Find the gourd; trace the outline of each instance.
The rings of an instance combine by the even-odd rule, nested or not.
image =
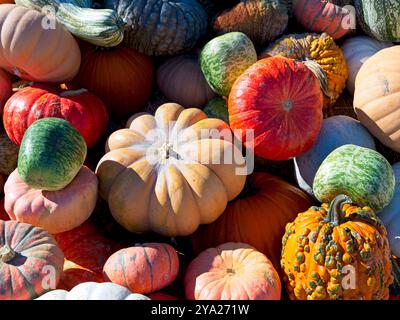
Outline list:
[[[19,149],[18,146],[13,143],[9,138],[6,133],[0,131],[0,174],[6,175],[6,176],[10,175],[12,171],[14,171],[17,166]]]
[[[320,207],[313,206],[306,211],[299,214],[297,218],[286,226],[286,233],[282,240],[282,255],[281,264],[285,274],[284,279],[290,299],[303,300],[387,300],[389,296],[389,286],[393,281],[390,251],[386,231],[382,223],[376,216],[373,210],[367,207],[357,207],[350,198],[344,195],[339,195],[330,203],[325,203]]]
[[[206,106],[205,106],[203,110],[207,115],[207,117],[220,119],[229,124],[229,116],[227,104],[226,100],[222,98],[218,97],[216,97],[208,102]]]

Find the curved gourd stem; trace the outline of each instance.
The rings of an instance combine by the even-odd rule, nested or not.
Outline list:
[[[14,258],[16,254],[9,245],[5,244],[0,250],[0,262],[6,263],[13,259]]]
[[[334,200],[331,203],[329,211],[327,217],[326,222],[331,222],[336,226],[340,225],[343,217],[343,211],[342,209],[344,204],[351,204],[352,202],[351,198],[345,195],[341,194],[341,195],[336,196]]]

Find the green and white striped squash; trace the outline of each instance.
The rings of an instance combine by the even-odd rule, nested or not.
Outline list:
[[[63,189],[75,178],[82,166],[86,157],[87,151],[87,147],[85,141],[79,132],[67,121],[63,119],[50,117],[41,119],[36,121],[29,127],[25,133],[20,147],[18,159],[18,172],[22,180],[26,182],[30,187],[47,191],[55,191]]]
[[[92,0],[15,0],[16,4],[22,6],[44,12],[50,15],[54,14],[57,20],[65,26],[67,30],[77,37],[88,42],[98,46],[109,47],[115,47],[123,41],[125,24],[115,11],[110,9],[92,9]]]
[[[317,172],[314,179],[313,186],[314,194],[319,201],[325,203],[330,203],[338,194],[344,194],[350,197],[354,203],[362,207],[367,206],[378,212],[385,208],[390,202],[394,194],[395,184],[395,178],[393,170],[390,164],[381,154],[374,150],[350,144],[339,147],[331,152],[322,163]]]

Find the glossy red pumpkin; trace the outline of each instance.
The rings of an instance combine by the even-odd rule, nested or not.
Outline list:
[[[0,69],[0,116],[1,114],[4,106],[7,100],[11,95],[12,93],[12,84],[9,76],[4,70]]]
[[[106,129],[108,122],[108,113],[104,104],[98,97],[84,89],[73,91],[63,91],[55,86],[38,84],[31,87],[23,88],[14,94],[7,102],[4,108],[3,121],[8,135],[13,142],[19,145],[25,132],[32,123],[41,118],[53,117],[62,118],[68,121],[81,133],[85,140],[89,148],[97,143]]]
[[[315,142],[321,127],[323,116],[323,96],[318,79],[314,75],[303,63],[277,56],[260,60],[247,69],[235,82],[229,95],[228,104],[230,125],[237,137],[241,139],[247,147],[253,149],[256,155],[271,160],[286,160],[307,151]],[[247,136],[249,129],[254,131],[254,138]]]

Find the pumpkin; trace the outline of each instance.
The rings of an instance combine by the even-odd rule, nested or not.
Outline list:
[[[311,204],[309,198],[300,190],[278,177],[273,176],[267,173],[258,172],[253,174],[249,179],[242,195],[230,202],[222,215],[214,222],[208,225],[202,226],[191,236],[191,240],[194,251],[197,254],[208,248],[217,246],[227,242],[242,242],[250,245],[267,256],[278,271],[280,267],[280,260],[281,240],[284,233],[286,224],[294,220],[298,212],[306,210]]]
[[[0,116],[2,113],[2,111],[5,104],[7,100],[12,94],[12,84],[9,76],[6,72],[1,69],[0,70]]]
[[[396,257],[400,257],[400,214],[398,210],[399,206],[400,196],[400,163],[398,162],[392,166],[395,176],[396,185],[394,195],[389,205],[380,212],[378,212],[378,216],[384,224],[387,230],[390,247],[392,252]]]
[[[0,300],[28,300],[33,299],[48,291],[57,285],[62,271],[63,258],[63,254],[57,245],[53,237],[46,231],[28,224],[14,221],[4,221],[0,220]]]
[[[196,56],[186,55],[181,56],[177,56],[166,61],[160,66],[157,72],[157,80],[158,86],[165,97],[171,101],[182,105],[186,107],[201,107],[214,97],[214,93],[207,83],[201,70]]]
[[[37,120],[43,118],[54,117],[67,120],[83,137],[88,147],[94,146],[105,132],[108,122],[108,115],[106,107],[98,97],[84,89],[73,91],[62,91],[57,88],[39,84],[24,88],[15,93],[7,102],[3,113],[4,125],[8,135],[15,144],[20,144],[25,132],[30,125]]]
[[[285,235],[282,241],[282,255],[281,264],[285,274],[284,280],[290,299],[305,300],[335,300],[339,299],[344,300],[387,300],[389,296],[389,285],[394,281],[391,272],[391,257],[385,227],[370,208],[366,207],[361,208],[353,204],[351,199],[344,195],[338,195],[330,204],[325,203],[320,207],[312,207],[302,213],[291,223],[287,225]]]
[[[222,98],[216,97],[208,102],[206,106],[205,106],[203,110],[207,115],[210,118],[215,118],[220,119],[229,124],[229,116],[227,104],[226,100]]]
[[[17,166],[18,156],[19,150],[18,146],[13,143],[9,138],[6,133],[2,132],[0,132],[0,174],[9,175]]]
[[[150,97],[154,75],[154,69],[152,61],[150,58],[132,49],[121,47],[110,49],[102,49],[92,46],[83,44],[82,47],[82,63],[78,75],[73,81],[78,87],[87,89],[99,97],[106,105],[111,115],[115,117],[123,117],[142,108]]]
[[[249,67],[257,61],[257,54],[253,44],[249,38],[244,33],[238,32],[230,32],[210,40],[202,49],[200,55],[200,63],[201,69],[210,87],[218,94],[222,96],[228,96],[232,86],[236,79]]]
[[[220,35],[228,32],[239,31],[244,33],[255,43],[259,45],[263,45],[273,40],[282,34],[287,26],[288,20],[288,11],[286,1],[277,0],[241,0],[237,5],[230,9],[224,11],[216,16],[213,22],[213,28],[216,33]]]
[[[103,282],[103,267],[108,258],[115,250],[115,244],[113,240],[106,238],[98,228],[89,219],[79,226],[69,231],[59,233],[54,236],[60,248],[63,252],[65,257],[63,272],[58,288],[66,290],[70,290],[77,285],[84,282]]]
[[[106,155],[100,160],[96,170],[100,183],[100,195],[108,201],[111,213],[118,222],[129,231],[137,233],[153,231],[166,236],[184,236],[193,233],[199,225],[213,222],[222,214],[229,200],[234,199],[243,188],[247,172],[244,158],[238,148],[232,144],[232,134],[227,124],[219,119],[208,119],[204,112],[196,108],[185,109],[180,105],[169,103],[159,107],[154,115],[139,113],[131,120],[130,127],[116,131],[108,138]]]
[[[326,1],[322,0],[293,0],[293,15],[301,25],[309,31],[320,33],[325,32],[331,36],[332,38],[336,40],[346,35],[352,28],[355,29],[355,22],[356,18],[354,13],[347,8],[339,5],[337,0],[330,0]]]
[[[105,279],[112,282],[123,286],[134,292],[145,294],[155,292],[164,288],[172,284],[178,275],[179,267],[179,261],[178,256],[174,248],[167,244],[161,243],[146,243],[132,247],[126,248],[118,251],[109,257],[104,266],[103,270]]]
[[[171,295],[161,292],[157,292],[149,295],[149,298],[152,300],[179,300],[179,299]]]
[[[391,43],[385,42],[381,42],[369,37],[365,36],[357,36],[352,38],[347,39],[343,44],[341,48],[347,63],[349,71],[349,76],[347,82],[347,89],[349,93],[354,94],[355,86],[355,80],[358,73],[363,64],[372,56],[379,51],[392,45]]]
[[[323,96],[317,79],[314,75],[303,63],[282,57],[272,57],[260,60],[245,71],[236,81],[233,86],[228,100],[229,122],[231,127],[239,139],[244,142],[245,146],[254,150],[255,155],[271,160],[286,160],[308,150],[314,143],[320,130],[323,117]],[[249,129],[254,131],[254,137],[246,137]]]
[[[85,282],[76,286],[70,291],[60,289],[51,291],[44,294],[36,299],[34,300],[150,300],[149,298],[140,294],[132,293],[127,289],[119,285],[112,283],[107,283]]]
[[[1,36],[0,43],[0,67],[17,76],[25,80],[49,82],[62,82],[72,79],[77,73],[79,69],[81,58],[79,47],[74,39],[69,32],[65,30],[63,26],[57,22],[51,20],[43,13],[10,4],[0,6],[0,32]],[[42,22],[49,21],[55,25],[50,28],[43,28]]]
[[[381,154],[374,150],[367,148],[350,144],[346,144],[334,150],[324,159],[315,176],[313,183],[313,190],[316,197],[320,202],[330,202],[338,195],[343,193],[352,198],[353,202],[361,207],[367,206],[378,212],[388,205],[394,195],[395,181],[394,173],[389,163]]]
[[[242,243],[229,242],[216,247],[205,250],[190,263],[185,275],[184,282],[186,298],[192,300],[280,300],[281,292],[281,284],[278,274],[267,257],[253,248],[252,246]]]
[[[111,47],[116,46],[122,42],[123,38],[123,32],[125,24],[119,16],[114,10],[104,9],[91,9],[92,1],[88,0],[16,0],[16,4],[27,8],[34,9],[39,11],[46,12],[50,6],[54,12],[52,12],[57,20],[66,27],[66,29],[79,38],[96,45],[106,47]]]
[[[332,37],[325,33],[321,34],[323,35],[306,33],[307,34],[295,34],[283,36],[261,53],[260,58],[271,56],[282,56],[304,62],[317,77],[320,82],[321,88],[325,96],[324,102],[324,106],[332,106],[345,88],[348,75],[348,69],[346,61],[340,48],[335,43]]]
[[[3,192],[3,189],[6,178],[1,173],[0,176],[0,194],[4,193]],[[0,217],[1,220],[3,218],[1,217]],[[2,210],[1,208],[0,211]]]
[[[196,44],[198,39],[206,33],[208,18],[206,13],[201,5],[195,0],[164,0],[146,1],[124,0],[105,0],[106,8],[114,9],[129,26],[126,30],[124,43],[130,47],[149,55],[172,55],[192,49]]]
[[[354,3],[357,15],[358,22],[364,32],[369,35],[380,41],[389,41],[396,42],[400,41],[400,27],[399,23],[400,17],[400,4],[398,1],[386,0],[375,1],[363,0],[354,0]]]
[[[301,188],[311,194],[312,194],[312,185],[316,172],[325,158],[334,150],[339,147],[347,144],[351,144],[368,148],[375,150],[375,143],[373,138],[369,133],[366,128],[363,127],[359,121],[349,117],[338,115],[323,120],[322,127],[316,142],[311,149],[295,158],[296,178]]]
[[[14,0],[0,0],[0,4],[7,4],[8,3],[13,4],[14,2]]]
[[[400,121],[398,116],[400,113],[400,96],[399,92],[400,84],[400,46],[395,46],[381,50],[366,61],[361,68],[356,77],[354,99],[354,108],[358,118],[363,125],[378,139],[386,146],[400,153]]]

